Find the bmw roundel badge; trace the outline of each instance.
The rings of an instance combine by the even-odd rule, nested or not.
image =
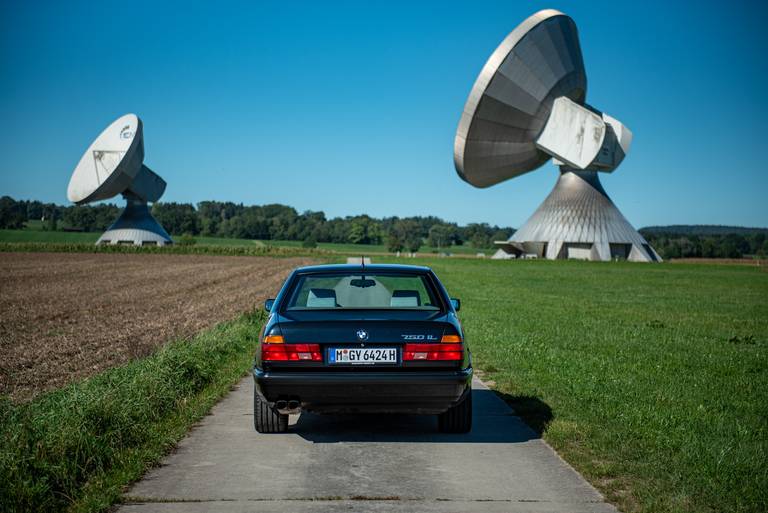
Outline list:
[[[357,337],[360,341],[364,341],[368,339],[369,335],[367,331],[363,329],[361,329],[356,332]]]

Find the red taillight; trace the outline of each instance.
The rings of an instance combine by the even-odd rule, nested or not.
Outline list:
[[[319,344],[293,344],[279,343],[275,344],[269,343],[262,343],[262,361],[317,361],[322,362],[323,359]]]
[[[405,345],[403,352],[403,361],[458,361],[463,360],[463,346],[459,343],[442,343],[428,344],[410,343]]]

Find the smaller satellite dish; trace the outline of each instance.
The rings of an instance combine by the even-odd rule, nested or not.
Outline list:
[[[114,121],[96,138],[83,155],[71,177],[67,191],[69,200],[78,204],[82,204],[109,198],[121,193],[131,184],[140,170],[144,156],[142,126],[141,122],[135,114],[127,114]]]
[[[113,122],[97,137],[82,156],[71,177],[67,192],[68,199],[79,205],[107,199],[122,193],[128,204],[120,217],[98,240],[96,244],[107,244],[163,245],[172,243],[170,236],[150,214],[147,203],[157,201],[165,190],[166,182],[159,176],[144,165],[143,124],[136,114],[126,114]]]

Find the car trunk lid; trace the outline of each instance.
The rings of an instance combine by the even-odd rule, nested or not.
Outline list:
[[[402,344],[408,342],[440,342],[442,335],[447,332],[454,333],[453,326],[448,322],[393,320],[345,320],[343,321],[311,321],[280,323],[280,330],[286,343],[315,343],[323,345],[330,344]]]

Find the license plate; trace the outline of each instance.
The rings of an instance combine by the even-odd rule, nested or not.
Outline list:
[[[398,350],[395,348],[330,348],[328,351],[328,364],[370,365],[387,364],[397,364],[399,360],[398,355]]]

